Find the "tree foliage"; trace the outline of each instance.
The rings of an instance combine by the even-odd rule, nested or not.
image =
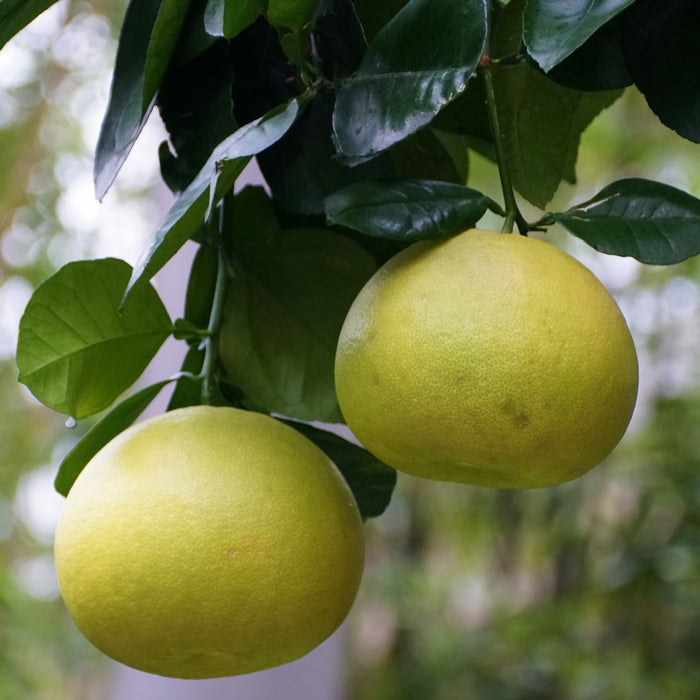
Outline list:
[[[158,109],[169,133],[158,154],[163,179],[178,197],[133,270],[116,260],[78,261],[58,271],[37,289],[22,320],[17,356],[22,381],[48,406],[79,418],[107,409],[132,384],[170,333],[190,345],[170,406],[203,402],[226,403],[302,421],[341,422],[332,382],[333,349],[344,314],[358,290],[384,260],[416,239],[453,235],[477,223],[487,210],[503,216],[506,231],[516,225],[522,235],[557,223],[602,252],[656,264],[673,264],[700,252],[700,200],[667,185],[643,179],[612,181],[592,198],[563,212],[545,210],[562,181],[574,183],[580,136],[592,120],[634,83],[663,123],[691,141],[700,142],[700,94],[696,82],[698,9],[694,0],[605,2],[536,0],[416,0],[381,3],[347,0],[291,3],[296,12],[286,15],[278,3],[229,0],[130,0],[124,17],[109,101],[95,155],[96,196],[101,199],[114,181],[153,108]],[[344,469],[364,516],[377,515],[390,500],[394,473],[356,445],[298,425]],[[133,421],[168,378],[108,410],[62,465],[56,487],[65,495],[82,467],[102,444]],[[185,318],[170,320],[149,281],[188,240],[201,246],[188,282]],[[504,202],[467,186],[471,152],[498,161]],[[0,5],[0,39],[3,43],[52,3],[4,1]],[[260,164],[268,188],[232,193],[238,177],[252,157]],[[517,194],[543,211],[538,220],[529,223],[519,209]]]

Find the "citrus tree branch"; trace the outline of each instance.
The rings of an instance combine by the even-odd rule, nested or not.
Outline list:
[[[518,208],[511,176],[508,166],[503,134],[499,119],[491,67],[491,59],[487,56],[483,56],[479,68],[484,79],[489,122],[495,146],[497,162],[504,200],[506,214],[502,232],[512,232],[513,226],[517,223],[520,232],[525,234],[529,228]]]
[[[201,374],[203,383],[201,400],[204,405],[211,405],[215,402],[217,378],[215,373],[218,338],[222,320],[227,284],[227,267],[224,249],[222,230],[227,206],[231,207],[230,198],[226,197],[218,208],[218,216],[213,215],[209,223],[209,228],[212,241],[217,250],[217,274],[207,336],[204,341],[205,347],[205,355]]]

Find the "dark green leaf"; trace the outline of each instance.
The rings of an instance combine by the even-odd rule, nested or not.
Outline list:
[[[300,88],[296,67],[291,63],[281,47],[279,33],[262,18],[236,36],[230,43],[234,79],[232,87],[232,94],[235,118],[239,124],[246,124],[264,115],[279,106],[298,96]]]
[[[353,0],[356,10],[365,32],[367,39],[371,41],[384,26],[407,4],[408,0],[383,0],[380,3],[375,0]]]
[[[319,0],[265,0],[267,20],[274,26],[283,28],[295,32],[299,32],[305,24],[309,21]]]
[[[206,30],[210,35],[231,38],[237,35],[257,18],[267,3],[260,0],[208,0],[204,16]]]
[[[209,245],[201,245],[193,260],[187,287],[184,312],[185,319],[200,329],[206,329],[209,324],[211,310],[214,296],[218,262],[218,254],[215,248]]]
[[[530,54],[544,71],[548,71],[576,50],[597,30],[635,0],[528,0],[525,6],[523,37]]]
[[[176,381],[176,385],[168,405],[168,411],[187,406],[198,405],[202,404],[202,381],[199,375],[202,369],[204,360],[204,349],[200,346],[190,347],[186,355],[181,368],[181,372]]]
[[[330,80],[344,79],[357,70],[367,47],[367,39],[357,13],[357,9],[353,0],[321,0],[314,15],[313,22],[314,51],[324,77]]]
[[[656,264],[673,264],[700,253],[700,200],[682,191],[665,184],[641,179],[625,179],[613,183],[603,189],[593,198],[564,212],[547,215],[552,220],[561,223],[564,227],[600,252],[623,256],[631,256],[645,263]]]
[[[252,156],[267,148],[284,135],[294,122],[300,110],[299,100],[295,99],[282,107],[273,110],[263,117],[240,128],[219,144],[195,179],[179,197],[171,208],[164,222],[155,235],[153,241],[135,269],[126,291],[126,297],[130,296],[134,290],[146,282],[195,234],[207,217],[207,208],[219,202],[232,187],[236,179]],[[216,183],[214,192],[209,192],[212,182]]]
[[[243,392],[248,399],[247,405],[304,420],[340,421],[341,417],[335,395],[333,374],[335,350],[340,329],[352,301],[376,268],[373,258],[359,246],[344,236],[327,229],[299,229],[277,230],[276,221],[265,227],[249,225],[249,217],[257,221],[259,211],[272,205],[261,188],[247,188],[234,199],[234,273],[230,282],[219,343],[219,357],[225,372],[225,379]]]
[[[173,380],[167,379],[142,389],[119,403],[97,422],[79,441],[65,457],[61,463],[54,484],[57,492],[66,497],[73,484],[83,469],[98,451],[120,433],[132,424],[136,419],[156,397],[161,390]]]
[[[188,10],[189,0],[131,0],[127,9],[120,37],[109,103],[99,136],[95,158],[94,174],[97,199],[102,199],[114,180],[150,114],[154,97],[166,70],[176,44],[179,32]]]
[[[505,144],[508,165],[516,189],[533,204],[542,208],[550,201],[562,180],[575,181],[575,166],[581,134],[599,112],[614,102],[621,93],[617,91],[582,92],[559,85],[527,63],[514,66],[502,66],[493,72],[499,118]]]
[[[397,181],[357,183],[331,195],[326,201],[326,213],[328,222],[360,231],[368,235],[407,241],[430,238],[445,238],[473,227],[489,208],[498,209],[498,205],[480,192],[467,187],[450,183],[422,180],[401,180]]]
[[[381,31],[370,45],[359,69],[338,91],[333,124],[338,152],[349,157],[370,156],[382,151],[428,124],[438,112],[464,91],[484,50],[488,29],[488,15],[487,0],[411,0]]]
[[[623,88],[633,83],[623,51],[622,26],[626,11],[617,15],[601,27],[580,47],[547,73],[550,77],[561,84],[579,90],[602,90]]]
[[[149,285],[142,285],[120,311],[120,303],[131,273],[131,267],[122,260],[110,258],[69,263],[41,284],[34,292],[21,319],[17,355],[20,377],[38,399],[51,408],[77,418],[88,416],[107,407],[138,378],[172,329],[170,319],[156,291]]]
[[[260,155],[257,160],[275,199],[290,212],[308,216],[323,214],[325,197],[332,192],[360,179],[392,176],[392,165],[388,157],[380,157],[353,168],[343,164],[336,158],[331,136],[331,118],[333,107],[333,96],[325,92],[317,95],[287,134],[275,145]]]
[[[39,15],[56,2],[56,0],[0,0],[0,48],[6,44],[10,39]]]
[[[462,184],[466,182],[466,174],[468,154],[465,140],[455,136],[456,141],[461,141],[463,147],[459,152],[455,151],[454,158],[448,152],[443,142],[430,127],[421,130],[393,146],[388,152],[393,164],[394,177],[398,179],[421,179],[441,181]],[[366,177],[361,179],[367,180],[378,178]],[[456,164],[460,165],[459,171]]]
[[[468,84],[467,90],[437,115],[432,125],[436,129],[454,134],[458,134],[467,137],[470,146],[474,147],[477,151],[484,154],[488,157],[495,158],[495,153],[486,104],[486,96],[483,78],[479,73]]]
[[[465,136],[448,132],[442,131],[438,129],[432,129],[432,132],[450,158],[452,162],[457,175],[454,181],[463,184],[468,181],[469,171],[469,139]],[[438,178],[441,179],[449,179],[447,178]]]
[[[321,448],[335,464],[351,488],[363,519],[377,517],[382,514],[390,502],[397,478],[396,471],[379,460],[364,449],[334,433],[303,423],[285,420],[284,422],[297,430]]]
[[[630,72],[638,88],[644,95],[650,107],[663,123],[691,141],[700,142],[700,84],[698,69],[700,62],[700,3],[696,0],[638,0],[624,16],[624,52]]]
[[[157,102],[160,115],[169,134],[169,139],[161,145],[160,155],[162,176],[172,191],[181,192],[189,185],[204,165],[216,146],[236,130],[231,97],[231,83],[233,79],[229,42],[220,40],[190,61],[171,67],[159,91]]]

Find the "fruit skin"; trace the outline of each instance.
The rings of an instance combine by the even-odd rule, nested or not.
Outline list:
[[[55,560],[63,599],[77,626],[94,645],[118,661],[147,672],[182,678],[203,678],[247,673],[285,663],[304,655],[331,634],[345,618],[355,597],[363,570],[364,546],[362,523],[354,498],[339,472],[322,451],[295,430],[270,417],[232,408],[200,406],[175,410],[132,426],[103,448],[84,469],[68,495],[55,536]]]
[[[609,293],[587,268],[563,252],[541,240],[474,229],[442,242],[417,242],[394,257],[371,278],[353,303],[342,329],[336,354],[335,381],[340,407],[351,430],[372,453],[396,469],[421,477],[502,488],[529,488],[549,486],[574,479],[602,461],[622,438],[633,412],[638,384],[638,364],[634,345],[623,316]]]

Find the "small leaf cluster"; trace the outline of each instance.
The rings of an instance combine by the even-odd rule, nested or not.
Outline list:
[[[700,142],[700,85],[697,80],[699,12],[695,0],[509,0],[326,0],[277,3],[270,0],[129,0],[122,25],[109,102],[97,144],[94,175],[97,198],[105,196],[153,110],[157,110],[169,134],[157,153],[163,179],[177,197],[135,268],[115,259],[71,262],[37,288],[22,319],[17,356],[21,379],[45,405],[78,419],[109,409],[63,461],[55,486],[65,495],[83,467],[101,446],[135,420],[166,384],[175,384],[169,408],[202,403],[228,404],[281,416],[323,448],[346,475],[365,517],[381,514],[391,496],[396,474],[360,447],[311,423],[343,423],[333,388],[333,359],[339,328],[356,293],[383,262],[416,239],[449,237],[476,225],[488,210],[504,217],[504,231],[516,225],[522,234],[557,223],[603,253],[631,256],[650,264],[671,264],[700,253],[700,199],[650,179],[627,179],[608,184],[595,197],[560,213],[545,210],[562,181],[574,183],[580,136],[593,119],[634,83],[663,123],[691,141]],[[185,316],[172,322],[150,281],[188,240],[200,245],[186,284]],[[180,374],[140,390],[117,403],[171,334],[189,345]],[[48,6],[53,0],[4,0],[0,5],[0,46]],[[470,154],[478,153],[498,163],[504,201],[468,186]],[[267,186],[233,191],[238,177],[255,157]],[[526,222],[518,207],[519,196],[544,211],[538,221]]]

